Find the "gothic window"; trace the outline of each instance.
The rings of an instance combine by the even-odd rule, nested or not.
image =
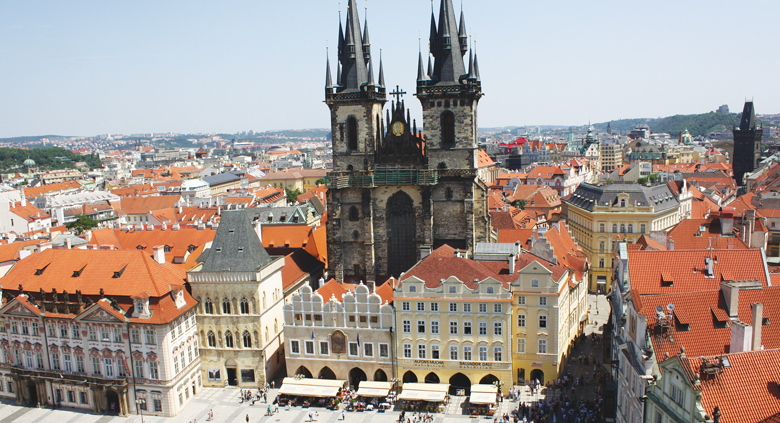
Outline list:
[[[355,241],[359,240],[359,233],[356,229],[352,234],[353,238]]]
[[[222,304],[222,314],[230,314],[231,312],[231,306],[229,300],[226,298],[224,298]]]
[[[266,301],[266,297],[267,297],[265,292],[263,293],[262,304],[262,308],[265,310],[267,308]]]
[[[207,343],[209,347],[216,347],[216,339],[215,334],[211,331],[210,330],[207,336]]]
[[[418,249],[415,243],[416,233],[416,227],[414,203],[411,197],[403,191],[398,191],[388,199],[386,209],[386,226],[388,230],[388,269],[390,274],[396,276],[412,267],[417,260],[416,252]]]
[[[347,167],[347,171],[351,171],[350,172],[354,171],[354,166],[352,165],[348,165]]]
[[[454,145],[455,141],[455,120],[453,112],[448,110],[443,112],[441,116],[441,140],[443,146],[450,146]]]
[[[225,337],[225,344],[227,348],[232,348],[234,347],[232,333],[229,331],[227,331]]]
[[[248,331],[245,331],[242,336],[243,340],[243,344],[244,348],[251,348],[252,346],[252,342],[251,337]]]
[[[212,314],[214,313],[212,301],[211,302],[210,298],[206,298],[206,299],[204,302],[204,313],[207,314]]]
[[[357,121],[355,117],[350,116],[347,120],[347,141],[349,150],[358,150],[358,140]]]
[[[447,166],[445,162],[440,162],[438,165],[438,169],[441,170],[447,169]]]
[[[349,220],[352,221],[358,221],[359,219],[359,215],[358,208],[355,206],[351,206],[349,210]]]
[[[240,310],[241,314],[249,314],[249,306],[248,302],[246,298],[242,298],[240,304]]]
[[[452,188],[448,187],[447,187],[445,192],[445,196],[446,200],[452,200],[453,198],[453,192]]]

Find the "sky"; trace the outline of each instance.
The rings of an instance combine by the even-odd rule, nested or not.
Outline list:
[[[8,1],[0,1],[0,137],[53,134],[90,136],[99,134],[236,132],[329,127],[329,110],[324,103],[325,59],[329,48],[334,81],[339,14],[345,19],[346,0],[108,1]],[[754,99],[757,113],[780,113],[779,1],[659,0],[650,2],[594,0],[520,1],[454,0],[454,8],[464,10],[469,34],[476,43],[484,94],[479,106],[479,126],[574,125],[628,118],[704,113],[726,103],[732,111],[741,111],[745,99]],[[413,98],[419,45],[426,49],[432,4],[438,13],[439,0],[358,0],[362,24],[367,13],[374,60],[381,49],[387,86],[403,88],[413,117],[421,117],[419,102]]]

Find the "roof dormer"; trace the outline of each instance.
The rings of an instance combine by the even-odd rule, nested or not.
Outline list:
[[[132,318],[139,318],[146,319],[151,318],[150,301],[149,302],[150,296],[147,292],[145,292],[132,296],[134,307]]]

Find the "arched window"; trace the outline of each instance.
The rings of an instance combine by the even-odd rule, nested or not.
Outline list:
[[[274,322],[274,333],[278,333],[278,319],[275,319]]]
[[[447,169],[447,166],[445,162],[440,162],[438,165],[438,169],[442,170]]]
[[[231,312],[231,308],[230,301],[226,298],[224,298],[222,304],[222,314],[230,314]]]
[[[617,224],[613,224],[612,227],[612,231],[613,233],[617,233],[618,232],[618,228]]]
[[[347,120],[347,142],[349,150],[358,150],[358,134],[357,121],[355,117],[350,116]]]
[[[263,293],[262,302],[262,306],[263,310],[265,310],[267,306],[266,305],[266,297],[267,297],[265,292]]]
[[[359,219],[359,212],[357,207],[355,206],[351,206],[349,210],[349,220],[352,221],[358,221]]]
[[[628,226],[628,233],[633,233],[633,224],[629,223]]]
[[[233,341],[233,337],[231,332],[229,331],[227,331],[225,335],[225,340],[226,348],[233,348],[234,346]]]
[[[206,298],[206,299],[204,302],[204,310],[205,314],[212,314],[214,313],[212,301],[211,302],[210,298]]]
[[[269,341],[269,331],[267,325],[265,328],[265,339],[266,345]]]
[[[447,187],[445,191],[445,199],[448,200],[452,200],[453,198],[453,192],[452,188],[448,187]]]
[[[625,199],[621,199],[621,207],[626,207],[626,201]]]
[[[242,336],[243,340],[243,344],[244,348],[251,348],[252,346],[252,342],[251,337],[248,331],[245,331]]]
[[[455,144],[455,120],[453,112],[446,110],[441,115],[441,141],[443,146],[451,146]]]
[[[359,232],[356,230],[354,230],[352,236],[353,236],[353,240],[357,241],[359,238]]]
[[[209,347],[216,347],[216,339],[215,334],[211,331],[209,331],[207,337],[207,343]]]
[[[621,224],[620,227],[620,231],[621,233],[625,233],[626,232],[626,228],[625,224]]]
[[[347,167],[347,171],[351,172],[354,171],[354,166],[352,165],[348,165]]]
[[[246,298],[242,298],[240,304],[240,310],[241,314],[249,314],[249,304]]]

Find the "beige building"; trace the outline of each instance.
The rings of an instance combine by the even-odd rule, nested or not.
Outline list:
[[[269,256],[259,239],[246,210],[224,211],[213,242],[197,260],[201,263],[187,273],[194,297],[200,302],[197,312],[201,342],[201,355],[204,385],[209,386],[229,385],[250,388],[260,387],[279,375],[284,369],[284,358],[282,332],[283,321],[282,308],[284,302],[282,270],[285,258]]]
[[[512,367],[510,346],[511,332],[510,320],[512,295],[510,291],[510,280],[514,278],[514,270],[506,259],[499,262],[477,261],[462,257],[460,251],[445,245],[437,249],[403,275],[394,295],[396,310],[396,326],[397,376],[405,383],[449,383],[451,394],[461,389],[468,392],[472,384],[491,384],[498,381],[504,384],[504,392],[512,386]]]
[[[293,191],[297,189],[301,192],[304,193],[316,186],[316,181],[325,178],[327,171],[323,169],[295,169],[293,170],[286,170],[270,173],[260,178],[260,183],[270,185],[277,188],[285,188]]]
[[[602,171],[609,172],[623,165],[623,145],[616,139],[604,139],[600,145],[600,163]]]
[[[372,293],[367,285],[344,285],[332,280],[314,292],[310,286],[304,286],[284,307],[285,356],[288,376],[303,375],[307,378],[317,378],[347,380],[354,389],[362,381],[389,381],[395,377],[393,365],[396,354],[393,343],[394,312],[390,303],[393,299],[392,283],[385,283]]]
[[[614,184],[599,186],[584,183],[567,199],[563,201],[563,214],[568,222],[569,230],[579,245],[588,255],[591,265],[589,289],[592,293],[598,290],[605,294],[610,288],[612,281],[612,250],[614,242],[617,238],[633,243],[642,235],[660,231],[666,232],[680,221],[684,214],[684,209],[690,206],[690,198],[684,183],[682,190],[672,191],[672,182],[648,187],[635,184]]]

